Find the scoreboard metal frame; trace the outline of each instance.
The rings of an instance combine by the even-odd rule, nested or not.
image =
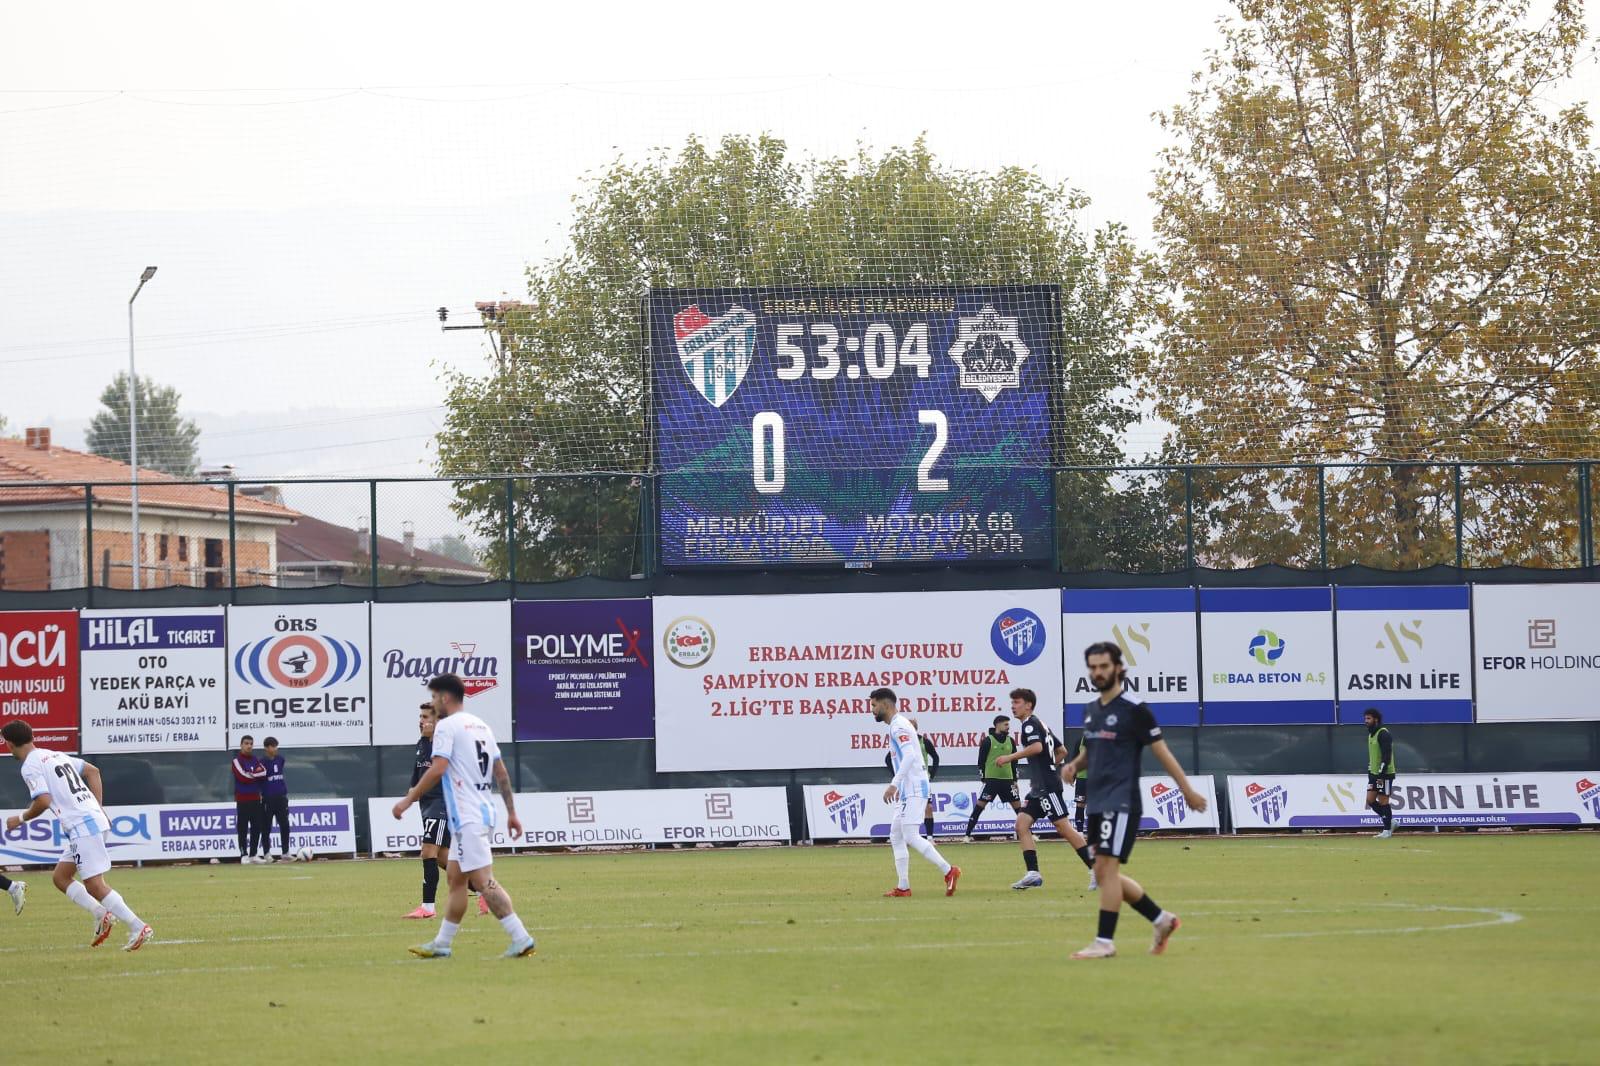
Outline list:
[[[1060,297],[1058,286],[988,286],[654,289],[641,301],[650,447],[655,486],[651,524],[657,565],[666,570],[837,569],[1048,564],[1055,558],[1054,485]],[[743,507],[758,531],[722,539],[751,549],[687,557],[693,523],[727,522],[727,505]],[[788,448],[798,432],[813,461],[799,472],[801,507],[785,506]],[[891,547],[861,552],[863,522],[903,526],[906,535],[867,541]],[[698,417],[723,430],[723,437],[695,437],[687,428]],[[714,486],[707,497],[686,504],[679,492],[697,483]],[[817,448],[857,462],[818,463]],[[729,431],[749,418],[748,436]]]

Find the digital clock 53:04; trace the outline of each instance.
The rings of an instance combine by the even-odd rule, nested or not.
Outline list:
[[[648,301],[654,440],[661,477],[660,544],[666,566],[819,566],[952,562],[1033,562],[1050,558],[1052,402],[1060,312],[1054,287],[1018,287],[790,290],[786,289],[653,290]]]

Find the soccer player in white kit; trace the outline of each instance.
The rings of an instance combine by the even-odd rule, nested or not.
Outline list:
[[[131,931],[123,950],[135,951],[152,938],[152,931],[104,880],[111,863],[105,842],[112,826],[101,805],[103,791],[99,769],[79,758],[34,746],[31,726],[19,720],[5,724],[0,733],[9,745],[11,754],[22,762],[21,773],[33,802],[22,814],[8,817],[5,825],[10,831],[50,809],[67,838],[67,848],[54,870],[53,884],[69,898],[96,918],[91,946],[98,946],[109,936],[115,920],[121,920]]]
[[[914,727],[906,716],[898,710],[895,693],[887,688],[878,688],[869,695],[874,719],[888,725],[894,778],[884,794],[884,801],[895,806],[890,828],[890,839],[897,875],[897,887],[885,893],[886,898],[910,897],[908,847],[941,869],[948,897],[954,894],[961,870],[944,860],[932,843],[920,835],[920,823],[930,795],[929,781],[919,738]]]
[[[412,954],[426,958],[450,957],[454,938],[467,909],[469,883],[477,889],[512,941],[504,957],[521,957],[535,953],[535,941],[516,914],[511,897],[493,878],[491,837],[497,818],[489,793],[497,790],[504,802],[509,836],[519,837],[523,829],[516,812],[510,780],[491,730],[481,719],[461,709],[466,694],[460,677],[444,673],[427,684],[440,717],[433,734],[432,765],[393,808],[394,818],[400,818],[409,807],[443,778],[446,810],[452,836],[447,870],[448,892],[445,914],[434,940],[409,949]]]

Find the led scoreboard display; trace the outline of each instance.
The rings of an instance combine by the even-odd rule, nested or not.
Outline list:
[[[660,477],[659,529],[662,563],[667,566],[855,566],[917,562],[1038,562],[1052,558],[1051,387],[1057,369],[1054,338],[1060,325],[1055,287],[653,290],[648,305],[655,444]]]

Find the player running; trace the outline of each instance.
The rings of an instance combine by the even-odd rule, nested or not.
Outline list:
[[[1382,723],[1382,712],[1376,708],[1369,708],[1363,713],[1368,735],[1368,784],[1365,803],[1382,819],[1383,829],[1375,835],[1377,839],[1390,839],[1393,835],[1393,813],[1391,802],[1395,773],[1392,734]]]
[[[928,776],[916,730],[907,717],[897,709],[897,697],[889,688],[877,688],[870,693],[870,702],[875,720],[888,726],[894,777],[884,794],[884,801],[895,806],[890,828],[890,839],[897,875],[897,887],[885,893],[886,898],[910,897],[911,893],[909,881],[909,847],[940,869],[944,879],[946,897],[954,894],[961,870],[943,859],[932,843],[917,833],[916,821],[928,802],[930,793]]]
[[[1114,932],[1123,901],[1154,924],[1151,954],[1163,953],[1172,934],[1180,927],[1179,917],[1160,908],[1136,881],[1120,873],[1134,846],[1141,812],[1140,767],[1142,748],[1149,746],[1193,810],[1205,812],[1206,798],[1193,788],[1166,744],[1147,703],[1132,703],[1123,693],[1124,666],[1121,649],[1113,642],[1099,642],[1086,648],[1085,657],[1091,683],[1100,696],[1086,705],[1084,715],[1084,750],[1062,770],[1068,782],[1087,766],[1091,773],[1088,791],[1089,827],[1094,846],[1100,908],[1097,938],[1088,946],[1072,955],[1071,959],[1101,959],[1115,957]]]
[[[1014,766],[1008,763],[1002,764],[999,759],[1016,751],[1016,740],[1009,735],[1009,718],[1004,714],[996,716],[989,731],[985,735],[978,750],[977,765],[982,782],[982,788],[966,828],[964,836],[967,842],[972,842],[974,830],[989,802],[994,799],[1004,799],[1015,813],[1020,814],[1022,809],[1015,780],[1016,775]]]
[[[23,721],[11,721],[0,730],[13,756],[22,762],[21,773],[33,801],[21,815],[8,816],[5,827],[12,831],[50,809],[67,839],[67,846],[53,873],[53,883],[69,900],[93,914],[95,921],[91,947],[100,945],[109,936],[115,920],[121,920],[131,931],[123,950],[134,952],[151,939],[152,931],[104,880],[112,864],[104,841],[112,826],[102,807],[103,787],[99,769],[77,757],[34,746],[32,728]]]
[[[1038,868],[1037,843],[1031,828],[1038,818],[1046,818],[1053,824],[1061,838],[1069,843],[1085,866],[1093,870],[1093,862],[1086,839],[1073,828],[1058,768],[1065,755],[1065,749],[1035,713],[1037,696],[1031,689],[1017,688],[1010,693],[1012,713],[1021,723],[1018,750],[996,758],[996,764],[1008,766],[1026,757],[1030,781],[1029,798],[1017,816],[1016,830],[1025,865],[1025,875],[1011,886],[1018,891],[1041,887],[1044,882]]]
[[[535,942],[515,912],[512,899],[493,877],[491,837],[497,819],[486,793],[497,789],[506,807],[508,834],[514,839],[522,834],[510,780],[491,730],[481,719],[461,709],[466,694],[460,677],[444,673],[429,681],[434,706],[441,716],[432,734],[432,765],[392,809],[396,819],[443,780],[444,797],[452,840],[447,872],[449,891],[445,916],[433,941],[408,949],[415,955],[426,958],[450,957],[452,942],[466,913],[469,883],[477,887],[512,942],[503,956],[514,959],[535,953]]]
[[[27,883],[17,880],[12,880],[0,874],[0,891],[4,891],[12,900],[15,914],[20,915],[25,905]]]

